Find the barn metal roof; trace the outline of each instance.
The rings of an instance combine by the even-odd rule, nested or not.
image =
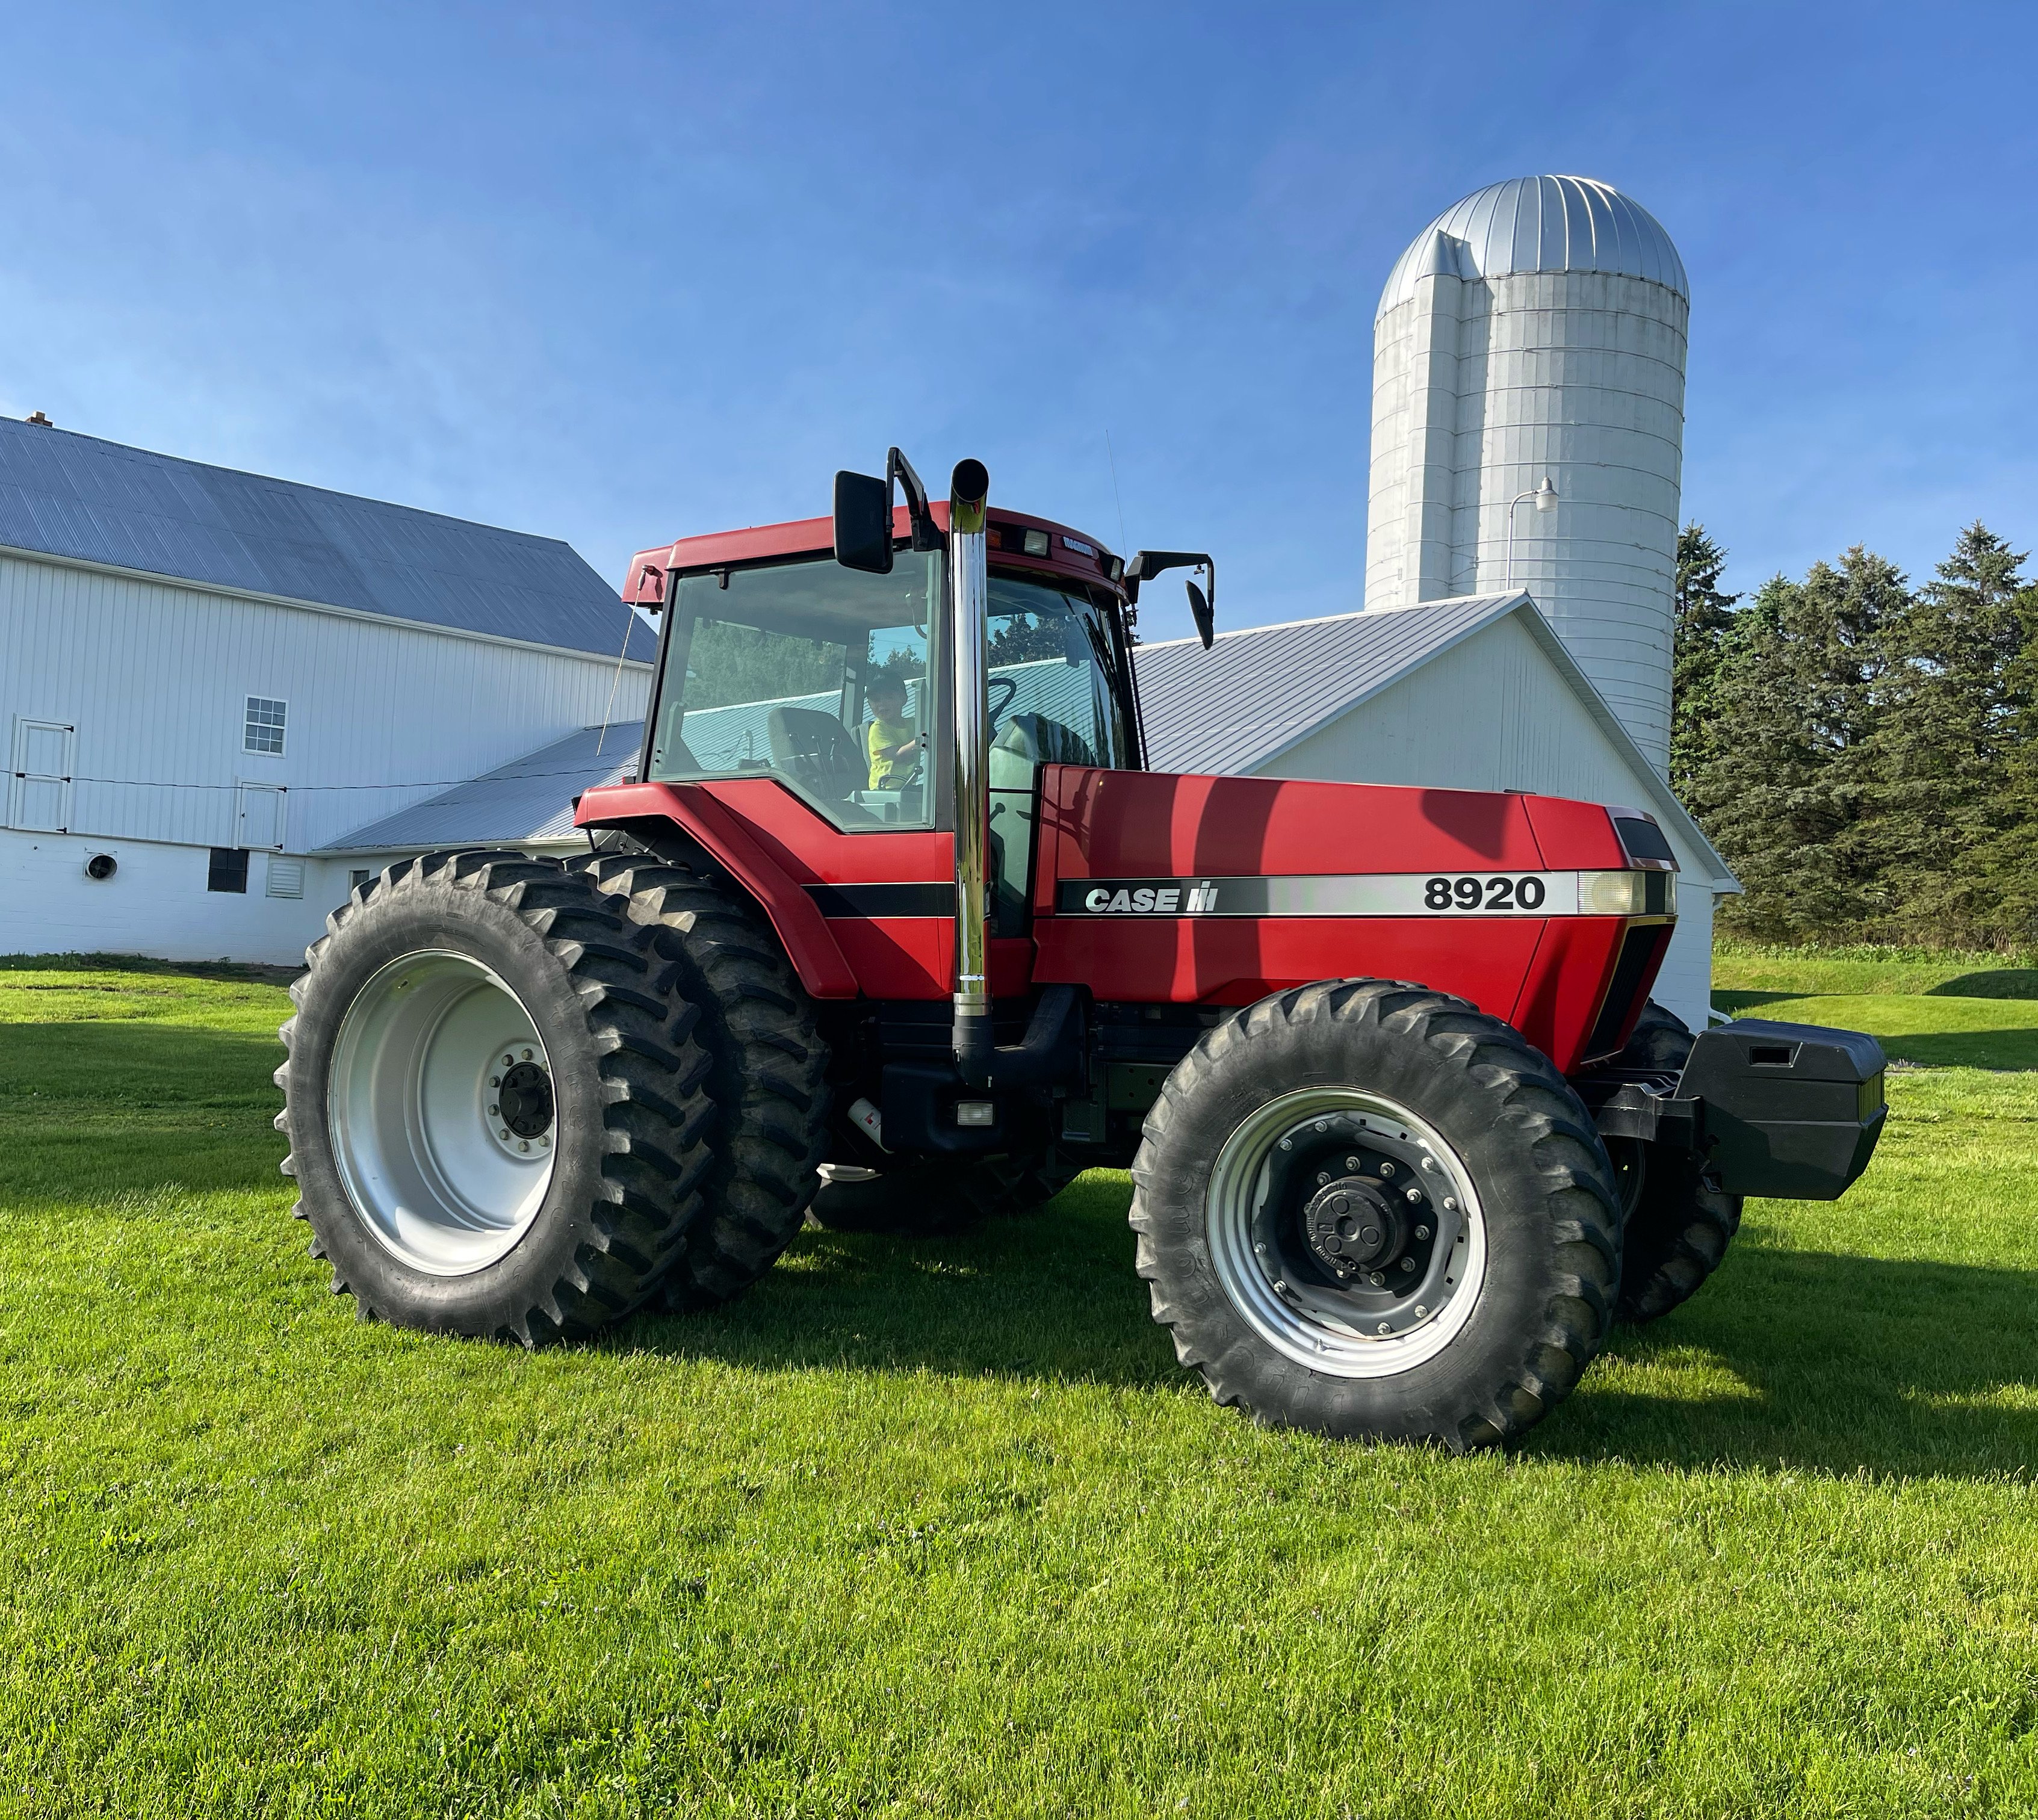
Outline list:
[[[585,790],[616,784],[626,774],[635,777],[642,736],[641,722],[583,728],[506,766],[370,823],[318,849],[329,854],[426,851],[444,847],[533,842],[574,839],[573,800]]]
[[[1518,591],[1510,594],[1464,597],[1396,611],[1354,612],[1308,621],[1221,633],[1207,653],[1195,638],[1141,645],[1135,655],[1150,766],[1157,770],[1222,774],[1252,771],[1385,686],[1528,598]]]
[[[1646,210],[1611,186],[1596,180],[1570,176],[1543,176],[1516,179],[1489,186],[1465,198],[1438,216],[1410,244],[1391,271],[1376,314],[1380,316],[1412,296],[1418,278],[1445,274],[1472,280],[1535,272],[1604,272],[1652,280],[1688,299],[1688,281],[1680,257],[1665,229]]]
[[[566,543],[164,455],[53,428],[0,418],[0,547],[282,600],[344,608],[411,622],[615,656],[628,630],[631,656],[649,661],[655,638]]]

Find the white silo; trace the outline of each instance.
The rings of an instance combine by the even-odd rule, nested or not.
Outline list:
[[[1464,199],[1422,230],[1392,268],[1377,314],[1366,603],[1369,610],[1502,589],[1507,582],[1510,516],[1513,520],[1513,585],[1526,588],[1578,663],[1660,772],[1668,765],[1675,547],[1678,527],[1688,293],[1684,266],[1666,232],[1643,208],[1602,182],[1567,176],[1501,182]],[[1547,474],[1559,502],[1545,512],[1528,499]]]

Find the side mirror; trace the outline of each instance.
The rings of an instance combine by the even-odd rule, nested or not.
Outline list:
[[[1151,551],[1142,550],[1125,568],[1124,580],[1129,600],[1137,603],[1140,584],[1169,569],[1190,567],[1207,574],[1207,588],[1190,581],[1188,585],[1190,607],[1196,630],[1206,649],[1210,647],[1214,636],[1214,604],[1215,592],[1214,560],[1207,554],[1176,551]]]
[[[853,569],[881,575],[890,573],[893,566],[892,485],[888,479],[841,470],[835,476],[833,520],[834,554],[839,564]]]
[[[892,496],[894,486],[903,484],[906,493],[912,550],[926,553],[943,548],[943,539],[933,515],[923,484],[900,449],[889,448],[883,479],[839,471],[835,479],[834,537],[835,559],[844,566],[873,573],[889,574],[892,567]]]

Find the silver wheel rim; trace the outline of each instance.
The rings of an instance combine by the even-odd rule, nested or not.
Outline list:
[[[1410,1370],[1442,1352],[1464,1328],[1475,1307],[1487,1266],[1488,1241],[1473,1178],[1460,1157],[1435,1129],[1397,1102],[1352,1086],[1304,1089],[1271,1102],[1241,1122],[1225,1143],[1211,1173],[1206,1204],[1211,1263],[1229,1300],[1260,1338],[1290,1360],[1327,1375],[1352,1379],[1387,1377]],[[1365,1285],[1340,1288],[1309,1264],[1290,1209],[1271,1205],[1277,1158],[1286,1145],[1321,1145],[1327,1137],[1378,1160],[1391,1160],[1408,1183],[1421,1183],[1432,1232],[1422,1264],[1384,1296]]]
[[[342,1020],[328,1092],[329,1127],[335,1159],[354,1211],[377,1243],[404,1264],[426,1274],[453,1277],[483,1269],[507,1255],[529,1228],[542,1204],[555,1166],[549,1060],[527,1008],[498,974],[470,957],[445,951],[419,951],[384,966],[358,993]]]

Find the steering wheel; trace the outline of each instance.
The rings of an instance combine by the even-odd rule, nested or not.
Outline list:
[[[1009,676],[995,676],[989,679],[987,687],[992,691],[1002,687],[1006,692],[1002,699],[989,707],[987,732],[994,736],[1000,717],[1009,710],[1019,691],[1019,686],[1016,679]]]

